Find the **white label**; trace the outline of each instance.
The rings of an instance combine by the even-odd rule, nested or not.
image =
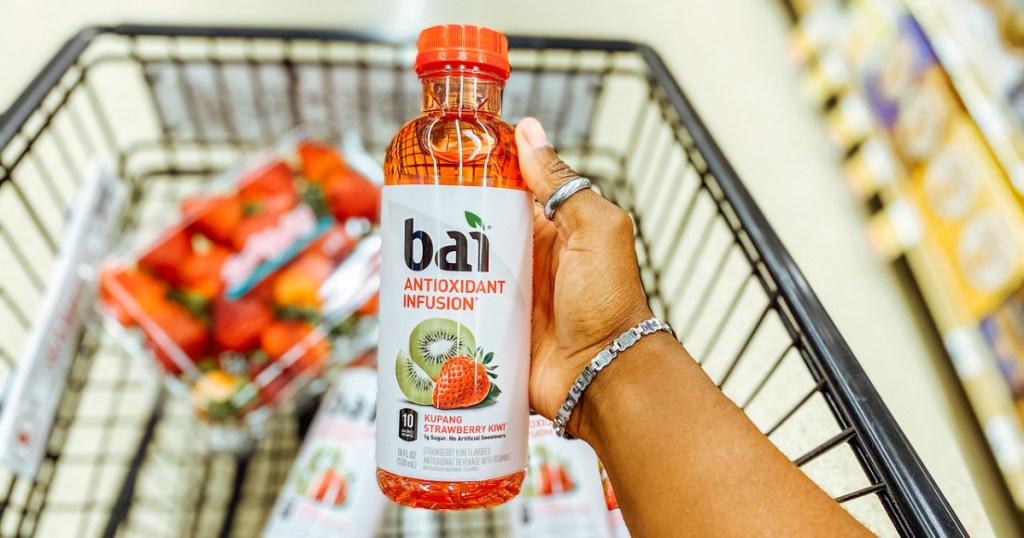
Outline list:
[[[482,187],[399,185],[383,187],[380,317],[378,432],[377,466],[396,475],[425,480],[461,482],[494,479],[524,470],[527,458],[530,315],[532,300],[532,202],[530,194],[517,190]]]
[[[87,284],[93,277],[96,266],[106,254],[119,219],[125,198],[119,179],[99,163],[93,163],[71,208],[57,263],[42,301],[42,306],[32,325],[26,345],[20,356],[12,379],[8,379],[8,389],[0,421],[0,461],[21,477],[33,479],[38,471],[55,417],[82,334],[84,314],[90,310],[93,297]]]
[[[549,419],[534,415],[530,421],[529,465],[521,495],[510,504],[511,536],[515,538],[609,538],[608,513],[599,472],[597,456],[589,445],[580,440],[566,440],[557,436]]]
[[[308,538],[343,536],[358,538],[372,538],[383,519],[388,502],[377,486],[374,461],[374,422],[376,391],[375,374],[372,369],[355,367],[341,372],[325,398],[283,488],[264,532],[264,538],[302,536]]]

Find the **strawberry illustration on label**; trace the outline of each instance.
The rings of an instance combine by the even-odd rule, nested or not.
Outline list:
[[[433,406],[439,409],[451,409],[467,407],[480,403],[487,395],[490,389],[490,381],[484,366],[468,356],[462,355],[449,359],[443,366],[433,392],[432,401]]]
[[[347,497],[348,482],[346,477],[333,468],[328,468],[322,472],[314,482],[310,492],[312,497],[317,501],[324,502],[338,506],[345,504]]]
[[[599,470],[605,499],[607,508],[610,511],[615,510],[619,508],[616,496],[604,465],[599,460]]]

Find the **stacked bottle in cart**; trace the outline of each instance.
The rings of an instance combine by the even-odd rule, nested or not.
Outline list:
[[[871,529],[883,535],[961,535],[961,526],[793,262],[657,54],[649,48],[627,42],[510,38],[511,77],[503,95],[503,115],[512,122],[529,114],[541,119],[562,155],[635,218],[641,272],[655,314],[670,323],[708,372],[781,450]],[[0,252],[14,262],[0,267],[0,355],[7,377],[20,365],[19,353],[47,288],[50,266],[60,250],[63,209],[74,197],[87,162],[95,155],[113,164],[127,193],[121,231],[151,229],[162,214],[179,209],[169,201],[203,190],[211,178],[302,123],[313,138],[335,142],[352,132],[377,160],[403,122],[418,115],[420,88],[410,69],[412,46],[377,42],[340,32],[120,26],[85,30],[71,39],[0,121]],[[210,429],[196,420],[188,401],[164,394],[142,362],[124,351],[91,321],[74,343],[69,377],[37,473],[30,477],[5,472],[0,478],[0,536],[257,536],[290,468],[309,416],[301,402],[286,404],[264,422],[252,451],[228,454],[209,450]],[[391,507],[379,532],[384,536],[481,536],[507,533],[507,508],[442,514]]]

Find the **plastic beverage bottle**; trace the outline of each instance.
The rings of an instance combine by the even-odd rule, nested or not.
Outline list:
[[[383,493],[395,501],[408,506],[444,510],[491,507],[518,495],[527,463],[530,318],[532,299],[532,199],[519,172],[513,127],[501,120],[501,91],[509,73],[506,37],[493,30],[465,25],[446,25],[429,28],[419,36],[415,69],[423,85],[422,115],[405,125],[390,144],[385,159],[385,185],[382,193],[379,393],[377,443],[377,479]]]
[[[370,353],[340,372],[335,377],[311,426],[263,532],[263,538],[275,538],[343,536],[350,538],[371,538],[376,536],[389,503],[377,489],[374,478],[374,422],[376,391],[374,354]]]
[[[522,494],[509,504],[510,538],[611,538],[606,503],[596,454],[588,444],[581,440],[565,440],[555,434],[553,422],[535,414],[530,421],[530,460]]]

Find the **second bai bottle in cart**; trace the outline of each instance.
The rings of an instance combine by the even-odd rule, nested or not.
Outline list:
[[[468,25],[447,25],[430,28],[420,34],[415,68],[423,86],[422,115],[405,125],[387,149],[382,204],[382,248],[377,449],[378,482],[384,494],[402,505],[435,509],[483,508],[500,504],[519,494],[527,462],[530,317],[532,298],[532,199],[520,174],[513,128],[500,118],[502,89],[509,74],[506,36],[492,30]]]

